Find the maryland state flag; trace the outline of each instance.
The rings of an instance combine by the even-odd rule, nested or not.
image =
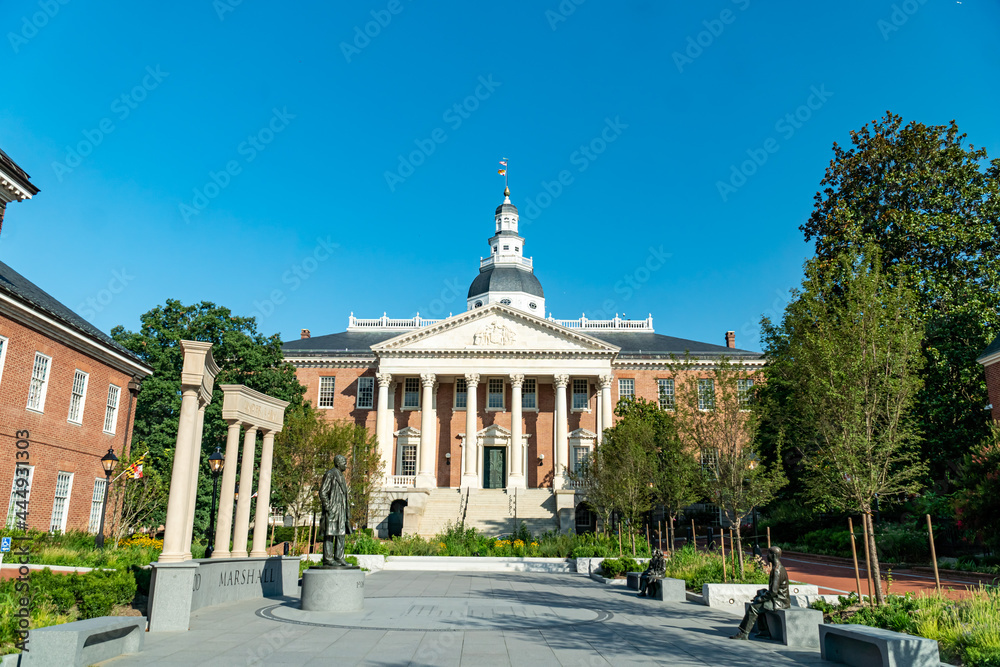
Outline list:
[[[139,459],[130,465],[128,470],[130,478],[137,479],[141,479],[143,476],[143,466],[146,453],[144,453]]]
[[[506,175],[506,169],[499,169],[498,172],[499,175]]]
[[[507,169],[507,163],[506,159],[499,161],[499,163],[502,168],[498,170],[498,174],[507,176],[506,175]]]

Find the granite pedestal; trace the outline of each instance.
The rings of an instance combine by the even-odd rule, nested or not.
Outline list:
[[[318,567],[306,570],[303,574],[300,606],[303,611],[336,612],[362,611],[364,604],[365,572],[356,568],[328,568]]]

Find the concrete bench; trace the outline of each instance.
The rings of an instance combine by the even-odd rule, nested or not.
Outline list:
[[[627,588],[638,591],[640,587],[641,578],[642,572],[627,572],[626,574],[627,584]]]
[[[817,649],[820,645],[818,628],[823,624],[823,613],[818,610],[796,607],[786,609],[770,610],[763,610],[760,614],[765,615],[768,629],[773,639],[781,642],[787,646]],[[746,602],[745,610],[749,609],[751,602]]]
[[[651,598],[659,601],[678,602],[682,602],[686,601],[686,583],[683,579],[665,578],[658,582],[659,584],[657,593]]]
[[[937,641],[882,629],[853,624],[835,625],[819,625],[819,634],[822,659],[858,667],[939,667],[941,663]]]
[[[146,627],[146,617],[100,617],[32,630],[29,637],[28,651],[22,653],[20,667],[64,665],[84,667],[111,659],[127,653],[137,653],[142,649]]]

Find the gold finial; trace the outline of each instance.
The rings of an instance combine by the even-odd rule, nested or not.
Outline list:
[[[504,196],[509,198],[510,194],[510,192],[509,187],[505,186],[504,195]]]

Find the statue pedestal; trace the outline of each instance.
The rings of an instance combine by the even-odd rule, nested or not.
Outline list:
[[[362,611],[364,604],[365,574],[363,570],[354,568],[309,568],[303,573],[300,603],[300,608],[305,611],[338,612]]]

